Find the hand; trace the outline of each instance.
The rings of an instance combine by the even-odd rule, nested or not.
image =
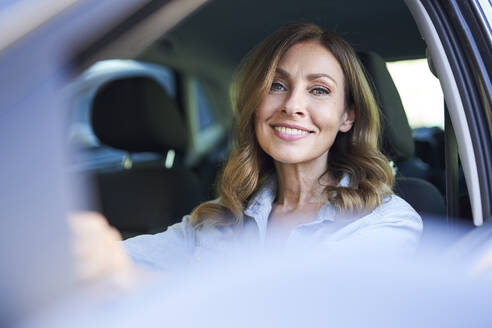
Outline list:
[[[137,275],[137,271],[121,243],[122,238],[118,231],[109,225],[105,217],[98,213],[94,212],[80,212],[72,214],[69,219],[70,226],[73,236],[73,253],[75,257],[75,271],[78,282],[86,282],[100,280],[107,280],[118,285],[126,286],[136,281]]]

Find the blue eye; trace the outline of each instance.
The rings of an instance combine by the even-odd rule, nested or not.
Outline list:
[[[311,91],[312,94],[317,95],[327,95],[331,93],[331,91],[329,89],[317,87],[318,88],[313,88]]]
[[[270,89],[272,91],[283,91],[287,89],[280,83],[278,82],[273,82]]]

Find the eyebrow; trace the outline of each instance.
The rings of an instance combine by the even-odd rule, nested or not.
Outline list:
[[[330,79],[336,86],[337,84],[337,83],[335,79],[329,75],[325,73],[312,73],[314,74],[310,74],[306,77],[310,80],[318,79],[319,78],[324,77]],[[277,67],[276,72],[276,73],[285,78],[289,78],[290,77],[289,73],[282,69]]]

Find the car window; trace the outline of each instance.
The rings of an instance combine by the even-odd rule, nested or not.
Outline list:
[[[213,118],[213,114],[210,103],[201,82],[197,80],[193,80],[192,85],[192,92],[194,96],[195,100],[195,104],[197,113],[197,122],[198,130],[202,131],[209,127],[213,124],[214,119]]]
[[[444,130],[444,100],[442,90],[438,79],[434,76],[430,70],[426,59],[416,59],[414,60],[408,60],[388,62],[387,67],[391,75],[399,93],[410,125],[413,129],[427,127],[438,127]]]
[[[227,120],[223,117],[217,115],[221,102],[218,98],[224,96],[222,90],[214,88],[213,83],[207,80],[203,80],[193,75],[186,76],[187,94],[186,110],[191,130],[190,136],[191,142],[186,161],[186,165],[191,166],[197,165],[200,160],[205,156],[217,152],[221,153],[225,150],[219,145],[223,140],[227,124]]]

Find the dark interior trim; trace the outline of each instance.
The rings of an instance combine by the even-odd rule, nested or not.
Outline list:
[[[110,44],[121,37],[162,7],[167,4],[171,0],[150,0],[143,6],[121,21],[110,30],[100,36],[87,45],[82,49],[76,52],[72,60],[73,67],[80,68],[86,68],[92,64],[91,59],[96,57],[95,56]]]
[[[491,201],[487,195],[490,195],[490,185],[492,185],[490,162],[492,162],[486,150],[492,148],[485,148],[489,142],[483,142],[491,137],[486,128],[484,131],[484,121],[485,119],[482,108],[483,104],[480,96],[478,92],[479,88],[476,82],[476,77],[470,63],[470,50],[460,46],[459,35],[456,31],[456,26],[462,24],[467,25],[467,21],[459,13],[458,7],[456,1],[422,0],[422,3],[431,19],[439,36],[454,74],[454,77],[464,106],[470,110],[465,112],[475,153],[479,180],[480,191],[482,196],[481,201],[484,220],[491,215],[492,207]],[[474,44],[473,37],[468,36],[465,44]]]
[[[463,54],[468,65],[467,78],[470,78],[470,85],[473,83],[475,87],[470,90],[470,100],[474,103],[467,114],[471,135],[474,142],[476,153],[477,166],[479,167],[479,178],[481,182],[481,189],[482,195],[490,195],[492,183],[492,160],[486,150],[492,149],[492,127],[491,110],[492,84],[488,72],[492,72],[492,53],[490,45],[483,34],[483,30],[478,23],[478,18],[474,9],[470,4],[470,0],[464,1],[459,1],[453,0],[445,3],[449,18],[457,37],[460,41],[460,43],[466,45],[463,49]],[[492,215],[492,202],[489,196],[482,200],[483,213],[487,216]]]
[[[446,104],[444,112],[445,116],[445,139],[444,137],[445,145],[445,163],[446,171],[445,169],[446,193],[446,216],[448,225],[453,227],[460,213],[459,202],[459,167],[458,150],[455,132],[452,125],[451,120]]]

